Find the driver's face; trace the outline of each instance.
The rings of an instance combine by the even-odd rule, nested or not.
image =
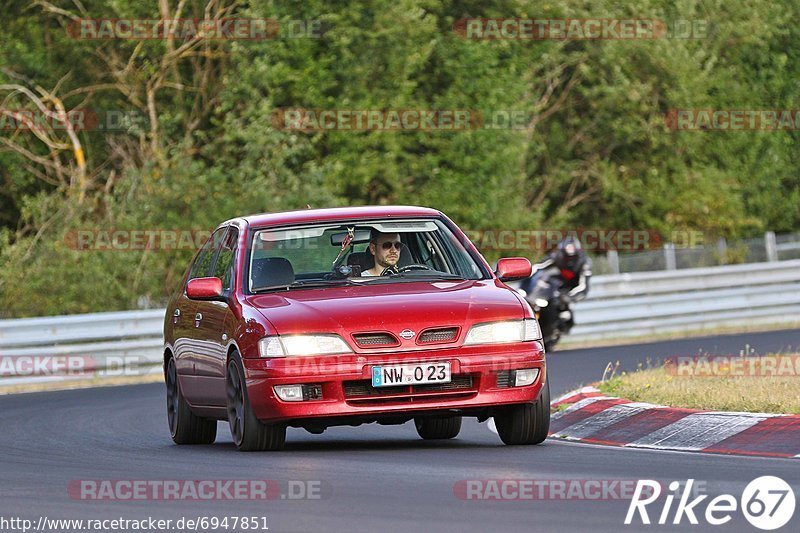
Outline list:
[[[400,251],[395,243],[401,243],[399,234],[385,234],[378,237],[377,243],[370,243],[370,250],[374,255],[376,264],[383,268],[391,267],[396,265],[399,259]],[[391,247],[387,244],[384,243],[391,243]]]

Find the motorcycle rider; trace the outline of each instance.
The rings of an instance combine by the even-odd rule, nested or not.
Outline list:
[[[589,280],[592,274],[591,269],[591,260],[584,252],[579,240],[571,236],[567,236],[560,241],[554,251],[550,252],[542,262],[533,265],[532,276],[523,282],[521,288],[527,292],[532,290],[534,275],[539,271],[552,267],[558,268],[564,291],[559,302],[561,312],[560,317],[566,320],[566,328],[567,332],[574,324],[572,314],[569,310],[570,303],[585,299],[588,294]]]

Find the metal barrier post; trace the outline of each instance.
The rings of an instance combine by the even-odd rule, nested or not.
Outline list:
[[[607,255],[607,259],[608,265],[610,269],[613,274],[620,274],[619,257],[617,250],[608,250]]]
[[[774,232],[770,231],[765,233],[765,241],[766,257],[768,262],[774,262],[778,261],[778,252],[777,247],[776,236]]]
[[[723,265],[727,264],[727,242],[725,238],[720,238],[717,242],[717,253],[719,257],[719,264]]]
[[[676,270],[676,258],[675,245],[672,243],[665,243],[664,247],[665,261],[665,270]]]

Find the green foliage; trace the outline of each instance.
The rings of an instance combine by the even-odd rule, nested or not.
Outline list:
[[[26,0],[7,1],[0,51],[0,82],[38,85],[62,97],[67,108],[134,111],[141,119],[122,131],[81,131],[78,136],[86,154],[89,180],[86,199],[76,200],[73,160],[66,149],[63,179],[45,180],[28,158],[0,144],[0,317],[126,309],[139,305],[142,297],[158,306],[182,276],[192,251],[84,252],[67,247],[69,231],[97,228],[210,229],[229,217],[263,211],[359,204],[416,204],[439,208],[467,229],[604,228],[654,230],[666,235],[675,230],[698,230],[725,237],[745,237],[765,230],[796,231],[800,220],[797,132],[673,132],[663,118],[669,109],[794,109],[800,95],[800,30],[795,24],[799,5],[791,0],[733,3],[720,0],[644,0],[624,7],[612,1],[537,3],[515,1],[424,0],[327,2],[210,1],[214,9],[231,6],[230,17],[277,19],[283,26],[294,20],[321,20],[323,37],[206,43],[172,62],[167,41],[91,41],[69,38],[66,15]],[[648,18],[708,21],[708,38],[619,41],[484,41],[464,39],[453,32],[453,24],[463,17]],[[470,109],[488,116],[514,110],[531,122],[528,128],[480,128],[470,131],[358,131],[299,132],[277,129],[272,121],[277,108],[340,109]],[[121,0],[83,0],[88,18],[160,18],[158,4]],[[39,156],[53,156],[30,132],[0,130],[0,134]],[[189,0],[182,17],[203,17],[207,1]],[[18,95],[0,91],[6,106],[30,106]],[[51,1],[58,8],[74,12],[78,2]]]

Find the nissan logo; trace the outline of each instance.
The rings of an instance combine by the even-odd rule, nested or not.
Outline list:
[[[403,329],[405,330],[401,331],[399,335],[404,339],[411,339],[415,337],[416,333],[413,331],[409,329]]]

